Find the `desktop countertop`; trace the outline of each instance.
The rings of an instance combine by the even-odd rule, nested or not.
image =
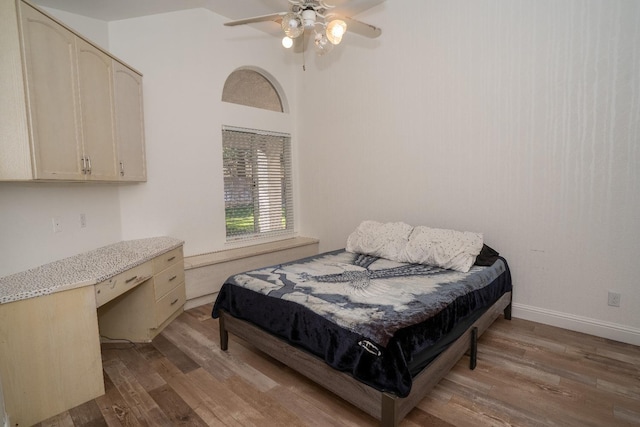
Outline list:
[[[170,237],[155,237],[151,238],[123,241],[37,267],[18,273],[0,278],[0,304],[12,302],[85,286],[94,285],[183,245],[183,241]]]

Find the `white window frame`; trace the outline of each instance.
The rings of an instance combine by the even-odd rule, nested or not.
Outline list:
[[[223,152],[223,169],[225,212],[225,231],[227,243],[294,237],[293,191],[292,182],[291,139],[290,134],[261,130],[222,126]],[[243,206],[247,215],[242,217]]]

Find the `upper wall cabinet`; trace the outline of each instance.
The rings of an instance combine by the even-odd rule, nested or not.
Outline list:
[[[83,166],[87,179],[98,180],[117,180],[116,158],[114,105],[114,84],[113,79],[114,61],[107,55],[95,47],[80,38],[76,38],[76,53],[77,57],[83,151],[85,160]]]
[[[76,43],[75,36],[64,28],[29,7],[22,7],[24,55],[26,68],[28,104],[30,107],[29,116],[32,132],[34,179],[82,179],[81,161],[83,157],[81,121],[75,47]]]
[[[9,96],[0,98],[0,109],[3,117],[8,113],[7,120],[0,121],[0,180],[124,181],[146,181],[146,175],[143,123],[141,75],[27,3],[2,0],[0,7],[0,90]]]
[[[146,166],[144,140],[144,126],[142,96],[142,76],[120,63],[114,63],[115,107],[115,113],[118,171],[121,181],[146,181]]]

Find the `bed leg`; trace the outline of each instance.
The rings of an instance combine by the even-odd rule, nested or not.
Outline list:
[[[387,394],[388,393],[382,393],[381,398],[381,414],[380,427],[398,427],[397,412],[397,405],[396,398]]]
[[[474,370],[476,368],[477,362],[477,354],[478,332],[478,328],[474,326],[471,330],[471,337],[470,360],[470,370]]]
[[[506,307],[505,308],[503,314],[504,314],[504,318],[507,320],[511,320],[512,316],[512,305],[511,303]]]
[[[225,327],[224,322],[224,318],[225,316],[223,312],[219,317],[219,329],[220,343],[220,347],[222,351],[227,351],[228,347],[228,333]]]

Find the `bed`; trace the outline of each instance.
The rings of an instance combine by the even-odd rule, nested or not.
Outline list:
[[[221,349],[228,350],[228,333],[234,334],[380,420],[381,426],[395,426],[465,354],[469,353],[471,370],[475,367],[478,338],[500,314],[510,319],[512,286],[509,268],[505,259],[483,243],[474,242],[471,252],[472,264],[455,269],[419,262],[407,255],[407,244],[416,233],[413,227],[401,233],[400,245],[389,250],[392,239],[387,235],[374,249],[358,247],[350,237],[345,248],[283,264],[262,268],[232,276],[224,284],[213,307],[212,316],[219,319]]]

